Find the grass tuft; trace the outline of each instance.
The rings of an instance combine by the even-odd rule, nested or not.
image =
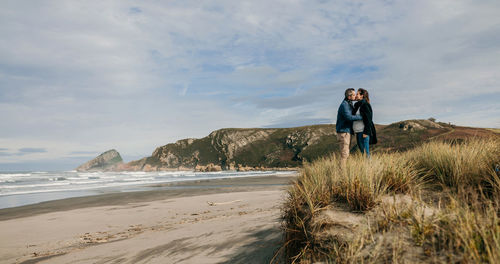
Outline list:
[[[335,154],[305,165],[297,179],[288,191],[288,197],[283,209],[283,223],[285,235],[285,255],[287,263],[311,263],[322,261],[337,263],[403,263],[404,259],[416,263],[500,263],[500,172],[496,170],[500,165],[500,138],[485,139],[469,139],[462,142],[430,142],[409,151],[401,153],[374,153],[370,160],[360,155],[351,156],[343,168]],[[346,223],[349,217],[359,219],[360,215],[366,218],[364,222]],[[346,214],[346,220],[324,216]]]
[[[428,143],[416,148],[408,153],[408,158],[414,162],[417,169],[419,169],[421,176],[435,183],[438,183],[451,188],[457,192],[464,187],[472,186],[473,188],[480,189],[488,195],[494,195],[499,198],[500,189],[499,178],[494,168],[500,164],[500,139],[470,139],[460,143],[448,143],[435,141]]]

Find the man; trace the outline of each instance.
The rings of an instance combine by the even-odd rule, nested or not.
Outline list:
[[[356,94],[354,88],[348,88],[345,92],[345,97],[340,106],[338,110],[336,127],[337,137],[339,144],[341,156],[341,164],[344,166],[349,155],[351,136],[353,133],[352,124],[353,126],[353,121],[362,120],[362,117],[359,115],[352,115],[353,107],[352,102],[355,98]]]

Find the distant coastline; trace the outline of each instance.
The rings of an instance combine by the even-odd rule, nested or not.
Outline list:
[[[113,149],[105,152],[93,159],[75,168],[80,171],[193,171],[207,172],[224,171],[258,171],[297,170],[306,162],[310,162],[337,152],[339,147],[336,138],[335,124],[328,124],[286,128],[227,128],[214,131],[207,136],[199,139],[188,138],[156,148],[150,156],[124,163],[118,151]],[[473,137],[486,138],[500,136],[499,130],[491,129],[456,126],[450,123],[438,122],[431,118],[427,120],[406,120],[387,125],[376,125],[379,143],[373,146],[372,152],[384,152],[403,151],[413,148],[431,140],[458,141]]]

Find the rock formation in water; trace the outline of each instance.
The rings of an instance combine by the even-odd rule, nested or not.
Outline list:
[[[112,149],[101,154],[97,157],[83,164],[76,168],[77,171],[102,171],[113,170],[123,164],[123,160],[119,153],[116,150]]]

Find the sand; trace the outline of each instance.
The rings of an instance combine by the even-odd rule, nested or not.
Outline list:
[[[141,192],[109,194],[96,196],[72,198],[58,201],[45,202],[40,204],[0,210],[0,263],[261,263],[269,263],[281,245],[280,210],[285,198],[287,185],[295,175],[283,177],[274,176],[202,181],[157,186],[159,190]]]

